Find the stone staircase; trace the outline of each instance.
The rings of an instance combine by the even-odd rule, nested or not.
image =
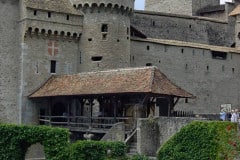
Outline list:
[[[128,150],[127,156],[128,154],[128,156],[132,156],[137,154],[137,142],[133,142],[129,144],[131,145],[127,146],[129,147]]]

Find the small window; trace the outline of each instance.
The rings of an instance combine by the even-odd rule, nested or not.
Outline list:
[[[107,35],[108,34],[104,33],[102,35],[102,40],[107,40]]]
[[[56,61],[55,60],[51,60],[50,71],[50,73],[56,73]]]
[[[34,16],[38,15],[37,14],[37,10],[34,10]]]
[[[188,103],[188,98],[185,98],[185,103]]]
[[[92,41],[92,38],[88,38],[88,41]]]
[[[234,73],[235,72],[235,68],[232,68],[232,72]]]
[[[67,15],[66,20],[69,20],[70,17],[71,16]]]
[[[146,63],[146,66],[152,66],[152,63]]]
[[[207,66],[206,69],[209,70],[209,66]]]
[[[184,53],[184,49],[181,49],[181,53]]]
[[[150,46],[147,46],[147,50],[150,50]]]
[[[91,58],[93,62],[94,61],[101,61],[102,60],[102,56],[95,56]]]
[[[102,24],[101,31],[102,32],[108,32],[108,24]]]
[[[51,12],[48,12],[48,18],[51,18]]]
[[[212,51],[212,58],[215,59],[226,60],[227,58],[227,53],[226,52]]]
[[[80,65],[82,61],[82,55],[80,50],[79,55]]]
[[[152,26],[155,26],[155,22],[156,21],[152,20]]]

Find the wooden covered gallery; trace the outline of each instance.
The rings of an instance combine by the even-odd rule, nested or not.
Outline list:
[[[173,109],[179,98],[192,98],[193,95],[176,86],[156,67],[143,67],[141,68],[130,68],[93,72],[89,72],[70,75],[60,75],[52,76],[46,83],[28,97],[40,108],[40,115],[39,120],[41,124],[66,127],[73,131],[88,131],[105,132],[115,124],[119,122],[124,122],[126,125],[126,130],[134,130],[138,118],[145,118],[151,116],[170,116]]]

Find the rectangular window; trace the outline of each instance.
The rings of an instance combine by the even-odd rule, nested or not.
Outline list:
[[[37,14],[37,10],[34,10],[34,16],[38,15]]]
[[[50,73],[56,73],[56,61],[55,60],[51,60],[50,69]]]
[[[69,20],[69,15],[67,15],[66,19]]]
[[[216,51],[212,51],[212,58],[215,59],[226,60],[227,58],[227,53],[225,52]]]
[[[102,32],[108,32],[108,24],[102,24],[101,31]]]
[[[51,18],[51,12],[48,12],[48,18]]]

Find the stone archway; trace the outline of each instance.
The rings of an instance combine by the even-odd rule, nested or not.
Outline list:
[[[45,160],[44,146],[39,143],[38,143],[31,145],[28,149],[25,155],[25,160]]]

